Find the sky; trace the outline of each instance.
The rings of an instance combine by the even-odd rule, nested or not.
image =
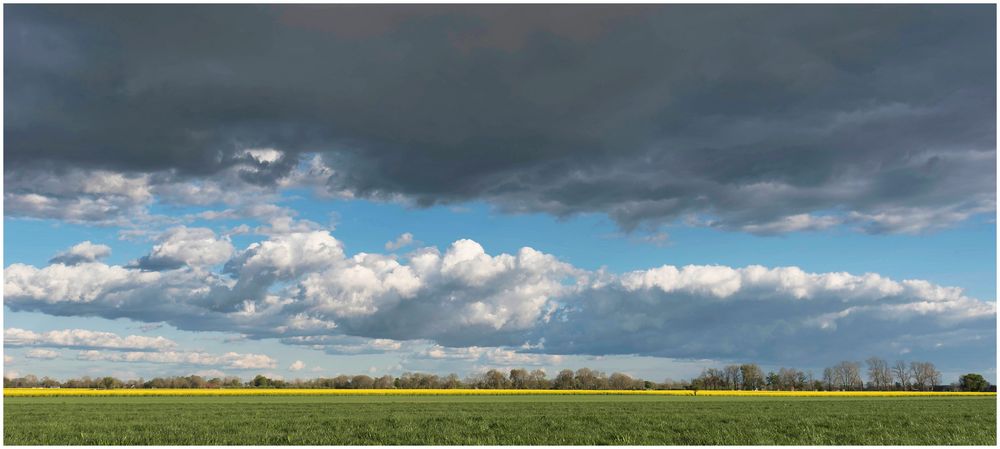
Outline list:
[[[839,361],[877,358],[935,362],[946,383],[969,371],[996,380],[996,27],[994,5],[691,6],[517,5],[296,5],[7,5],[4,10],[4,375],[151,377],[173,375],[303,378],[412,372],[470,375],[492,368],[592,368],[656,380],[693,378],[704,368],[748,362],[820,372]]]

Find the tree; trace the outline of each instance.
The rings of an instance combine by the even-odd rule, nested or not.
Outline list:
[[[765,380],[762,371],[758,365],[754,364],[742,364],[740,367],[740,373],[742,381],[742,389],[747,390],[757,390],[765,387]]]
[[[836,376],[832,367],[828,367],[824,369],[823,374],[822,384],[824,385],[824,389],[828,391],[833,391],[836,387],[837,383],[835,378]]]
[[[207,381],[200,376],[194,375],[186,377],[186,379],[189,385],[189,388],[205,388],[207,385]]]
[[[374,380],[370,376],[364,375],[357,375],[352,378],[350,384],[351,388],[358,389],[369,389],[373,388],[374,384]]]
[[[634,379],[627,375],[623,373],[619,373],[615,372],[608,379],[608,388],[615,390],[626,390],[636,388],[636,385]]]
[[[824,371],[823,379],[828,389],[846,391],[855,390],[859,390],[863,388],[863,382],[860,372],[860,362],[843,361],[832,367],[828,367]]]
[[[603,372],[592,370],[588,368],[579,368],[576,372],[574,377],[577,388],[591,390],[604,389],[607,385],[607,377]]]
[[[866,362],[868,369],[869,384],[873,389],[883,391],[891,388],[893,375],[888,363],[883,359],[876,357],[871,357]]]
[[[795,370],[793,382],[794,390],[802,391],[807,389],[812,382],[812,374],[804,371],[799,370]]]
[[[937,371],[933,363],[927,362],[912,362],[910,365],[910,375],[913,380],[913,387],[921,391],[931,390],[936,385],[941,383],[941,376],[939,371]]]
[[[511,388],[518,389],[523,389],[527,388],[528,381],[529,375],[528,371],[524,369],[511,369],[509,375],[510,384]]]
[[[725,388],[724,371],[714,368],[709,368],[703,370],[701,375],[692,382],[692,385],[700,389],[713,390]]]
[[[690,382],[682,381],[684,380],[678,381],[670,378],[666,378],[660,385],[655,388],[659,389],[674,390],[688,389],[693,387],[692,383],[693,384],[697,379]]]
[[[484,374],[482,378],[482,387],[490,389],[501,389],[509,387],[509,381],[504,373],[495,369],[491,369]]]
[[[898,359],[893,366],[892,370],[899,388],[903,390],[909,390],[911,387],[911,374],[906,362]]]
[[[427,389],[440,388],[441,384],[440,378],[436,375],[431,374],[415,373],[408,372],[403,374],[398,380],[398,384],[394,385],[398,388],[421,389]]]
[[[785,368],[783,367],[779,369],[778,376],[781,390],[803,390],[808,380],[808,376],[805,372],[792,368]]]
[[[736,365],[727,365],[722,370],[722,380],[725,389],[736,390],[740,388],[742,384],[742,378],[740,366]]]
[[[271,386],[271,379],[270,379],[263,375],[256,375],[252,382],[252,386],[257,387],[267,387]]]
[[[981,374],[970,373],[961,376],[959,380],[959,386],[962,391],[975,392],[984,392],[989,390],[990,384]]]
[[[839,365],[844,374],[844,378],[845,382],[844,386],[846,390],[859,390],[863,389],[863,380],[861,376],[861,364],[857,362],[844,361]]]
[[[773,390],[780,390],[782,386],[780,376],[776,373],[772,372],[768,372],[765,379],[766,384],[768,389]]]
[[[540,369],[536,369],[529,373],[528,382],[528,388],[537,389],[547,389],[551,387],[551,383],[546,377],[546,372]]]
[[[565,369],[558,373],[553,383],[553,387],[556,389],[572,389],[576,388],[573,370]]]
[[[374,388],[383,389],[389,389],[393,388],[393,381],[394,381],[393,377],[388,375],[383,375],[385,376],[380,377],[374,381]]]

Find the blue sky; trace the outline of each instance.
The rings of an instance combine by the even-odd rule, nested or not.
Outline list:
[[[897,280],[921,279],[942,285],[959,287],[972,297],[993,301],[995,289],[995,224],[991,217],[979,217],[950,229],[919,235],[870,235],[846,229],[767,236],[677,225],[664,227],[655,233],[643,231],[623,232],[610,220],[595,214],[559,220],[544,214],[505,214],[482,202],[419,209],[402,204],[355,200],[328,200],[300,190],[285,193],[277,203],[293,208],[298,219],[319,222],[343,243],[347,254],[386,252],[385,244],[408,232],[423,246],[446,248],[456,240],[466,238],[479,242],[489,254],[516,253],[523,245],[542,251],[580,268],[621,273],[664,265],[797,266],[809,272],[844,271],[855,274],[874,272]],[[489,365],[478,360],[451,362],[415,357],[409,352],[347,355],[282,344],[274,339],[247,339],[230,332],[189,332],[164,324],[151,330],[136,320],[54,315],[5,309],[5,326],[43,332],[58,329],[90,329],[125,335],[164,336],[187,350],[214,353],[235,352],[269,354],[277,360],[276,367],[256,370],[285,378],[331,376],[346,373],[400,373],[407,371],[456,372],[466,376]],[[118,227],[96,226],[43,219],[5,218],[4,265],[19,263],[43,267],[52,256],[84,240],[113,248],[105,263],[125,265],[150,252],[150,241],[121,239]],[[8,368],[24,375],[30,372],[60,377],[112,373],[126,377],[195,373],[249,376],[253,371],[181,364],[117,363],[58,358],[50,360],[24,358],[33,347],[7,347],[7,354],[19,360]],[[656,380],[690,378],[706,367],[747,359],[713,359],[654,357],[629,355],[565,356],[536,363],[550,371],[562,368],[595,367],[609,372],[622,371]],[[213,228],[221,233],[240,224],[261,225],[258,220],[193,220],[185,226]],[[155,212],[174,217],[213,209],[209,207],[152,207]],[[241,235],[231,238],[235,247],[243,249],[263,236]],[[306,369],[291,371],[288,367],[296,361],[304,361]],[[665,233],[663,241],[648,241],[646,237]],[[803,365],[818,374],[823,366]],[[60,350],[61,356],[71,356],[74,351]],[[962,367],[945,374],[957,376]],[[783,364],[763,364],[774,369]],[[876,354],[889,358],[900,354]]]
[[[444,248],[456,239],[469,238],[481,243],[490,252],[515,252],[524,245],[549,253],[582,268],[597,269],[603,266],[617,273],[666,264],[678,265],[699,264],[797,266],[811,272],[844,271],[855,273],[875,272],[897,279],[925,279],[941,285],[958,286],[976,298],[993,299],[996,293],[996,229],[994,216],[980,216],[946,230],[917,235],[873,235],[838,229],[821,233],[802,232],[775,236],[764,236],[679,225],[662,227],[667,239],[659,243],[642,240],[657,233],[638,231],[630,233],[619,230],[611,220],[596,214],[558,220],[544,214],[504,214],[481,202],[421,209],[399,204],[357,200],[340,201],[318,200],[307,192],[289,192],[284,204],[294,208],[299,217],[332,226],[336,236],[346,242],[348,252],[382,252],[385,243],[408,231],[425,244]],[[108,262],[124,264],[148,252],[148,244],[119,239],[117,229],[66,223],[55,220],[5,219],[5,260],[42,266],[54,254],[84,240],[111,245],[115,248]],[[221,221],[199,220],[191,224],[222,229],[243,223],[239,220]],[[199,212],[206,208],[167,208],[162,209],[166,215]],[[244,247],[255,239],[246,235],[233,240]]]
[[[416,371],[470,375],[489,368],[594,368],[657,380],[695,377],[703,368],[742,361],[812,370],[867,357],[934,362],[948,383],[969,370],[996,378],[996,29],[994,5],[630,5],[445,5],[364,7],[279,5],[149,5],[143,6],[17,5],[5,7],[4,284],[5,375],[148,377],[184,374],[299,377]]]

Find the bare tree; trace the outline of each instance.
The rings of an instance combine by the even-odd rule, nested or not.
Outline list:
[[[351,380],[350,384],[351,388],[358,389],[368,389],[373,388],[374,384],[374,380],[370,376],[364,375],[355,375]]]
[[[702,389],[713,390],[725,388],[724,374],[721,370],[714,368],[710,368],[703,370],[702,374],[692,382],[692,385]]]
[[[546,372],[540,369],[537,369],[530,372],[528,378],[528,388],[537,389],[547,389],[551,387],[551,383],[546,377]]]
[[[842,362],[841,364],[845,374],[845,379],[847,380],[846,389],[853,390],[859,390],[863,389],[863,381],[861,375],[861,364],[857,362]]]
[[[529,374],[527,370],[523,369],[510,369],[509,377],[511,388],[517,389],[521,389],[528,388],[527,385]]]
[[[892,370],[900,389],[905,390],[909,390],[911,386],[911,374],[906,362],[901,360],[895,362]]]
[[[586,368],[579,368],[575,374],[575,382],[578,388],[583,389],[588,389],[593,390],[606,388],[607,384],[607,376],[602,372]]]
[[[462,388],[462,383],[458,375],[454,373],[452,373],[446,376],[441,385],[443,388],[450,389]]]
[[[553,383],[553,387],[556,389],[572,389],[576,388],[576,384],[573,371],[568,369],[564,369],[558,373]]]
[[[866,361],[868,369],[868,376],[871,387],[882,391],[890,389],[893,377],[891,369],[886,361],[877,357],[871,357]]]
[[[913,387],[919,390],[931,390],[937,384],[941,383],[941,376],[932,362],[912,362],[910,365],[910,374],[913,380]]]
[[[483,376],[483,387],[490,389],[501,389],[509,387],[509,381],[503,372],[495,369],[489,369]]]
[[[744,364],[740,366],[740,373],[742,381],[742,389],[747,390],[755,390],[762,389],[765,385],[765,381],[763,372],[757,364]]]
[[[722,373],[722,377],[725,389],[736,390],[740,388],[742,383],[742,377],[739,365],[728,365],[723,368]]]
[[[785,367],[779,369],[777,374],[779,386],[781,390],[804,390],[808,378],[806,373],[793,368],[783,368]]]
[[[380,377],[374,381],[374,388],[383,389],[393,388],[393,377],[389,375],[385,375]]]
[[[860,362],[842,361],[836,365],[825,369],[823,377],[828,389],[848,391],[851,390],[859,390],[863,388],[863,382],[860,372]]]
[[[824,384],[824,388],[829,391],[835,390],[837,385],[836,374],[832,367],[826,367],[823,372],[823,378],[822,383]]]
[[[629,376],[623,373],[619,373],[615,372],[608,379],[608,388],[615,390],[626,390],[635,388],[635,381]]]

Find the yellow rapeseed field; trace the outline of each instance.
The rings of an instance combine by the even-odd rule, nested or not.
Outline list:
[[[901,391],[752,391],[706,390],[695,391],[687,390],[556,390],[504,389],[500,390],[452,389],[113,389],[109,390],[95,389],[45,388],[4,388],[4,397],[86,396],[321,396],[325,395],[338,396],[435,395],[480,395],[484,396],[507,395],[640,395],[663,396],[745,396],[768,397],[873,397],[904,396],[908,397],[929,396],[996,396],[995,392],[923,392]]]

